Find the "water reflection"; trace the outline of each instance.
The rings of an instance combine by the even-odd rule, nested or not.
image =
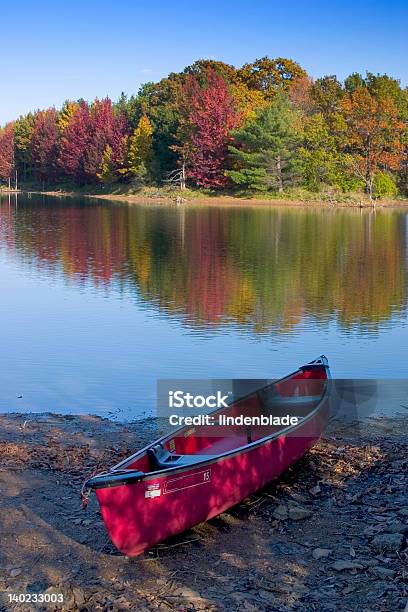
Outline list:
[[[202,208],[173,208],[100,204],[72,199],[64,200],[34,196],[30,199],[19,197],[17,202],[3,198],[0,205],[0,249],[26,266],[33,267],[48,275],[61,274],[76,285],[91,285],[109,292],[133,294],[149,305],[180,317],[192,327],[219,327],[233,325],[257,334],[294,332],[303,323],[311,319],[320,325],[334,318],[344,330],[375,331],[379,325],[405,316],[407,301],[407,262],[406,213],[401,211],[315,210]]]

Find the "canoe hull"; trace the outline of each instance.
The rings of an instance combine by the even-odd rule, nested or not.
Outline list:
[[[202,465],[190,466],[172,473],[152,475],[138,482],[96,489],[97,496],[106,528],[113,543],[125,555],[136,556],[155,544],[211,518],[225,511],[278,477],[290,466],[300,459],[319,438],[327,423],[328,401],[324,398],[318,410],[295,434],[278,436],[241,451],[209,461]]]

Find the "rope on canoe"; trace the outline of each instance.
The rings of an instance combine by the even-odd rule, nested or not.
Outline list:
[[[81,503],[81,507],[83,510],[87,510],[88,504],[89,504],[90,496],[92,490],[91,487],[87,486],[87,482],[94,476],[98,473],[99,473],[99,470],[94,470],[84,481],[82,485],[80,493]]]

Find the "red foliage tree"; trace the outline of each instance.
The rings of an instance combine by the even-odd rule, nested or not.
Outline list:
[[[114,164],[121,155],[121,145],[123,137],[127,131],[127,124],[123,114],[119,114],[115,112],[110,99],[96,100],[90,107],[84,100],[79,104],[62,136],[59,158],[59,164],[64,173],[72,177],[79,182],[93,181],[97,180],[97,175],[100,171],[103,155],[107,144],[112,148],[112,160]]]
[[[199,186],[207,188],[218,188],[224,186],[229,180],[225,173],[228,146],[231,142],[230,131],[238,125],[240,116],[235,108],[233,99],[229,92],[228,87],[224,79],[210,68],[207,74],[207,83],[201,87],[196,77],[189,75],[183,89],[183,105],[185,109],[185,119],[182,125],[184,145],[179,148],[187,165],[188,176]]]
[[[126,132],[126,123],[123,114],[119,114],[115,113],[110,98],[95,101],[90,109],[90,136],[84,157],[84,169],[87,176],[95,178],[98,172],[100,172],[103,154],[108,144],[112,149],[112,161],[114,165],[121,153],[122,139]]]
[[[71,118],[68,125],[64,130],[60,145],[60,151],[58,161],[61,170],[67,175],[72,177],[79,182],[83,182],[86,179],[83,162],[83,158],[89,138],[90,127],[89,106],[85,101],[81,101]]]
[[[44,111],[39,111],[36,115],[31,141],[31,150],[32,160],[35,172],[38,178],[42,180],[51,180],[55,178],[56,168],[56,162],[58,150],[58,137],[57,112],[54,108],[50,108]]]
[[[9,123],[2,129],[0,129],[0,179],[7,181],[10,179],[13,171],[14,162],[13,137],[13,124]]]

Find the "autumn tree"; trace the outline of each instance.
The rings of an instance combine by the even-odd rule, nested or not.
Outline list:
[[[268,97],[273,97],[277,88],[281,87],[286,90],[290,89],[291,85],[296,79],[306,77],[308,73],[296,62],[286,58],[280,58],[272,59],[264,57],[260,59],[256,59],[253,63],[246,63],[238,71],[238,76],[249,88],[261,91]]]
[[[225,82],[230,85],[238,81],[238,72],[235,67],[218,60],[199,59],[192,64],[184,69],[182,75],[190,75],[197,79],[200,86],[205,86],[208,76],[208,71],[213,71],[221,77],[222,77]]]
[[[268,106],[257,111],[255,119],[249,122],[241,128],[233,131],[234,145],[229,148],[235,167],[227,173],[235,183],[258,191],[273,190],[282,192],[284,187],[294,183],[296,176],[297,157],[295,152],[298,144],[297,129],[298,117],[287,96],[284,92],[279,92]]]
[[[268,105],[268,100],[262,91],[254,89],[250,89],[245,83],[239,81],[230,85],[229,90],[235,106],[239,115],[239,121],[243,124],[247,121],[255,118],[257,110]]]
[[[63,172],[78,182],[95,181],[101,172],[104,155],[106,160],[106,152],[107,144],[112,149],[111,158],[113,165],[117,164],[122,152],[122,143],[127,127],[123,115],[115,113],[110,98],[102,100],[95,100],[91,106],[83,101],[79,103],[61,137],[59,164]]]
[[[405,128],[402,139],[403,147],[403,157],[401,167],[401,174],[400,178],[401,186],[404,192],[408,194],[408,121],[405,121]],[[408,101],[408,89],[406,89],[404,93],[405,93]]]
[[[36,177],[42,181],[47,181],[55,178],[57,154],[58,140],[57,112],[53,107],[44,111],[40,111],[35,115],[35,119],[31,142],[31,154],[34,170]]]
[[[112,148],[108,143],[104,150],[101,162],[100,170],[97,174],[98,179],[103,183],[108,184],[114,182],[116,177],[115,168],[113,161],[113,153]]]
[[[64,103],[61,109],[58,113],[57,121],[59,130],[62,133],[69,124],[80,103],[67,100]]]
[[[365,77],[355,72],[345,80],[345,88],[350,97],[356,92],[367,91],[366,97],[376,101],[377,106],[386,111],[382,113],[382,128],[381,132],[384,137],[387,133],[386,139],[389,143],[384,143],[384,150],[381,161],[377,164],[378,181],[386,182],[394,179],[390,173],[392,171],[394,175],[398,172],[400,186],[404,189],[404,160],[407,156],[408,128],[408,97],[407,90],[403,90],[399,81],[385,74],[375,74],[367,72]],[[386,130],[387,122],[391,122],[388,126]],[[357,169],[361,174],[361,167]],[[402,158],[400,150],[402,146]]]
[[[85,101],[81,101],[64,130],[61,140],[58,162],[63,173],[72,178],[78,182],[84,182],[87,177],[84,166],[84,157],[90,136],[90,113],[89,106]]]
[[[319,191],[325,186],[330,186],[345,191],[359,187],[353,171],[351,155],[344,153],[339,147],[339,140],[329,126],[322,112],[309,116],[303,125],[302,144],[299,150],[304,186],[311,191]]]
[[[308,76],[302,76],[300,77],[296,77],[292,82],[288,92],[289,98],[294,108],[298,110],[306,116],[311,115],[315,110],[315,105],[312,96],[312,92],[313,80]]]
[[[184,115],[180,132],[181,145],[177,149],[186,165],[188,172],[188,176],[196,185],[206,188],[220,188],[228,182],[228,178],[225,172],[228,146],[231,142],[230,132],[239,123],[239,115],[235,108],[234,102],[225,80],[213,70],[208,70],[206,85],[201,86],[193,76],[189,76],[183,89],[184,107]]]
[[[363,86],[356,89],[342,99],[342,111],[347,127],[347,144],[346,149],[353,156],[355,172],[364,180],[366,192],[372,199],[373,193],[373,181],[375,173],[384,170],[394,171],[399,169],[403,158],[403,145],[402,140],[405,129],[405,125],[401,118],[395,101],[390,96],[378,97],[371,93],[367,87]]]
[[[19,117],[14,123],[14,150],[15,164],[19,175],[24,181],[31,177],[32,171],[32,153],[31,144],[35,121],[35,117],[33,113],[28,113],[27,115]]]
[[[126,178],[144,182],[148,177],[152,159],[153,131],[152,124],[147,116],[143,115],[140,120],[138,125],[131,136],[126,136],[123,143],[124,151],[124,157],[121,168],[117,171]]]
[[[344,94],[344,91],[341,84],[333,74],[329,76],[325,76],[316,80],[311,86],[311,97],[318,112],[321,112],[326,119],[332,114],[339,111],[340,106],[340,102]]]
[[[100,170],[103,156],[106,146],[109,145],[112,149],[112,162],[116,164],[122,152],[122,139],[126,132],[126,119],[120,114],[116,114],[111,101],[108,97],[102,100],[95,99],[89,110],[89,126],[88,141],[83,160],[85,174],[92,180],[96,177]]]
[[[13,124],[9,123],[4,128],[0,129],[0,180],[6,181],[10,181],[13,173],[14,165],[14,147],[13,140],[14,136],[13,131]]]

